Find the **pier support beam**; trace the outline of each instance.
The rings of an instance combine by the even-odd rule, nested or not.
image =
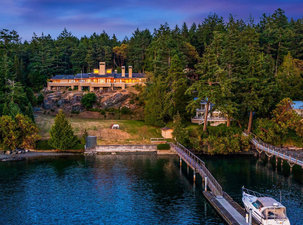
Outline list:
[[[193,181],[195,184],[196,178],[196,173],[194,169],[193,174]]]
[[[187,165],[187,175],[189,175],[189,165]]]
[[[182,167],[182,158],[180,156],[180,167]]]
[[[273,155],[265,152],[265,153],[268,157],[268,161],[270,161],[270,160]]]
[[[207,187],[208,183],[207,185],[208,180],[207,182],[208,178],[206,176],[205,178],[205,185],[204,189],[206,193],[207,191]]]
[[[290,167],[290,173],[292,173],[293,166],[296,164],[289,162],[288,163]]]
[[[276,169],[278,165],[278,158],[276,156],[275,163]]]

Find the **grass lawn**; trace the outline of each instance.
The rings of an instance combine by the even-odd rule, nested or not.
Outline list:
[[[161,132],[159,128],[144,124],[144,121],[128,120],[112,120],[90,119],[78,118],[75,116],[69,119],[76,135],[81,136],[86,128],[89,135],[97,136],[98,140],[98,144],[137,144],[150,143],[150,138],[157,138],[161,137]],[[54,122],[54,116],[39,114],[35,116],[35,120],[40,130],[40,134],[43,139],[49,139],[49,132]],[[120,130],[114,130],[110,128],[112,124],[120,124]]]

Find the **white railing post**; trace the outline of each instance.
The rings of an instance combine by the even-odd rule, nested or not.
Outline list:
[[[252,209],[250,207],[249,212],[249,225],[252,225]]]
[[[207,182],[208,178],[206,175],[205,180],[205,189],[204,189],[206,193],[207,191],[207,187],[208,183],[207,185],[208,181]]]

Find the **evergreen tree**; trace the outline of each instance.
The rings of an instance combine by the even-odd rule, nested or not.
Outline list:
[[[59,111],[60,112],[56,115],[55,122],[50,131],[50,136],[49,143],[53,148],[62,150],[71,149],[78,143],[78,138],[74,135],[73,130],[70,123],[66,118],[63,112]]]
[[[302,75],[303,73],[302,69],[299,68],[300,61],[292,58],[292,57],[289,52],[284,58],[282,65],[279,68],[278,73],[276,77],[278,86],[282,96],[290,98],[294,100],[303,100],[303,79]],[[302,66],[303,65],[303,61],[301,61]]]
[[[145,109],[144,114],[146,123],[149,124],[157,126],[164,126],[165,124],[164,104],[165,104],[165,84],[161,79],[159,76],[158,78],[154,78],[154,79],[150,85],[146,88],[145,99]]]
[[[188,102],[188,97],[185,93],[188,87],[187,83],[187,79],[186,76],[183,71],[184,66],[182,66],[182,62],[178,56],[179,55],[176,55],[172,57],[172,59],[170,69],[168,75],[166,79],[166,84],[167,86],[165,95],[165,99],[164,110],[169,120],[172,120],[174,116],[178,113],[183,118],[185,118],[186,110],[186,106]]]

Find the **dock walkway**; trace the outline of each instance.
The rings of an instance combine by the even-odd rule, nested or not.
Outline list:
[[[180,144],[179,143],[170,145],[175,149],[176,153],[180,156],[180,165],[182,165],[182,160],[190,167],[192,168],[194,176],[194,182],[196,178],[196,173],[200,174],[200,175],[205,182],[205,190],[203,193],[206,198],[221,216],[228,224],[243,225],[247,225],[245,217],[245,211],[242,207],[232,200],[232,198],[226,194],[223,190],[221,186],[206,167],[204,162],[193,153],[189,150]],[[210,191],[207,191],[209,187]]]
[[[258,152],[261,153],[262,151],[265,152],[268,157],[270,157],[274,156],[283,160],[286,160],[289,164],[291,168],[295,165],[295,164],[301,166],[303,169],[303,155],[301,151],[299,154],[297,150],[297,152],[291,151],[285,148],[280,148],[266,143],[262,141],[262,140],[252,133],[243,132],[245,133],[242,133],[246,136],[251,136],[250,142],[253,144]]]

